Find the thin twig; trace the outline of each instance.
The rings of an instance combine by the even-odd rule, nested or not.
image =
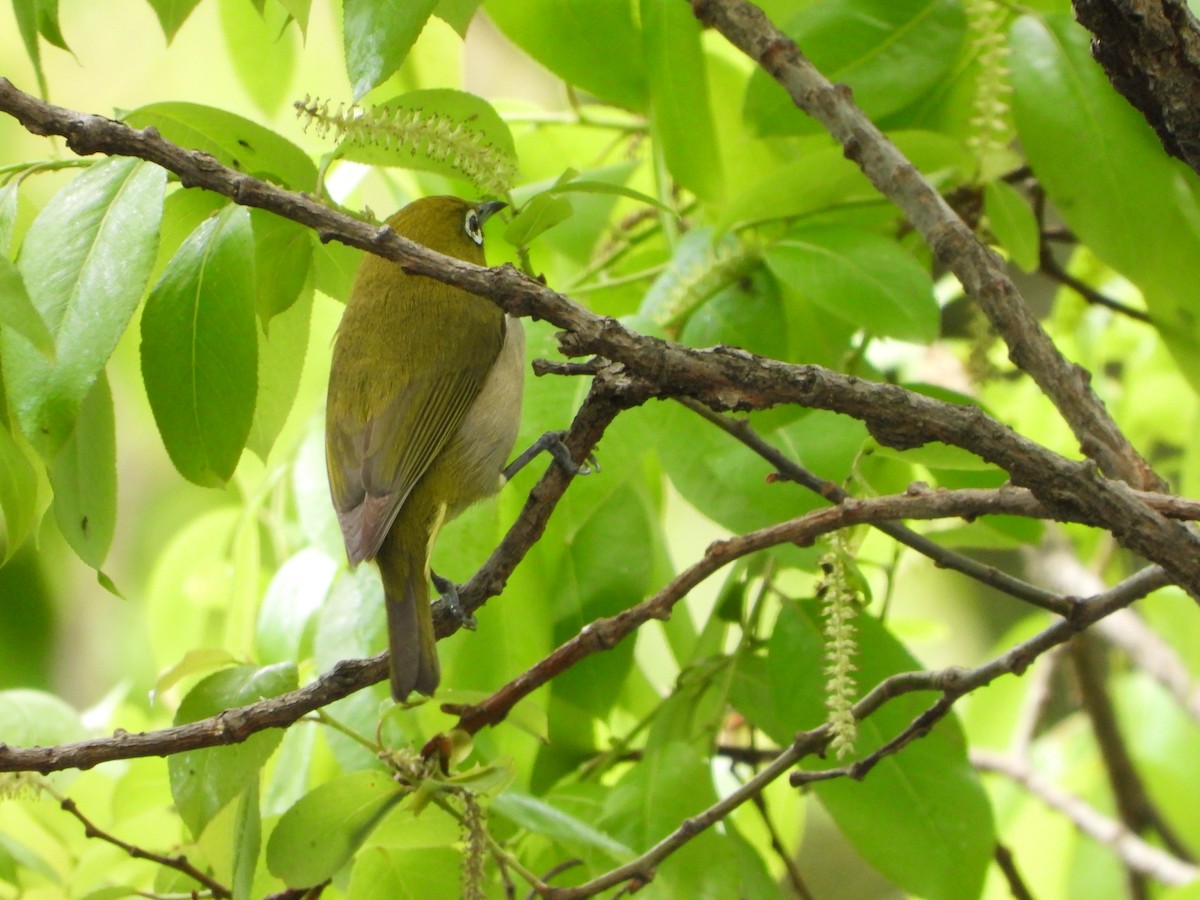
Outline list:
[[[1096,639],[1088,634],[1080,634],[1068,644],[1084,708],[1090,721],[1122,822],[1135,834],[1143,834],[1150,829],[1157,832],[1170,852],[1187,862],[1194,862],[1193,856],[1153,802],[1142,778],[1136,767],[1118,723],[1116,713],[1107,691]]]
[[[1194,677],[1177,650],[1149,626],[1135,610],[1125,610],[1098,625],[1097,632],[1102,638],[1121,650],[1135,667],[1162,685],[1192,720],[1200,724],[1200,683]]]
[[[761,792],[752,796],[752,801],[758,812],[768,833],[772,848],[783,865],[789,881],[798,896],[805,900],[815,900],[807,885],[794,855],[784,844],[781,836],[772,819],[763,794]]]
[[[873,527],[928,558],[938,567],[950,569],[1030,604],[1063,615],[1069,611],[1070,602],[1057,593],[1037,587],[1000,570],[949,549],[897,522],[883,521],[873,523]],[[850,495],[836,483],[822,478],[794,461],[759,435],[745,419],[720,414],[689,398],[678,398],[678,402],[723,430],[771,464],[781,478],[800,484],[833,503],[841,502]]]
[[[847,777],[864,778],[877,762],[927,733],[930,728],[948,713],[957,699],[1005,674],[1021,674],[1033,660],[1100,619],[1124,607],[1162,584],[1162,571],[1147,568],[1088,601],[1082,601],[1074,617],[1059,621],[989,662],[970,670],[955,669],[901,673],[886,678],[855,705],[853,715],[862,721],[889,700],[913,691],[938,691],[943,695],[899,734],[869,756],[848,765],[831,769],[792,773],[793,784]],[[806,756],[821,752],[831,739],[827,724],[798,734],[792,744],[767,761],[764,768],[731,795],[696,816],[684,821],[681,826],[637,859],[573,889],[550,889],[542,895],[557,898],[587,897],[626,881],[636,888],[652,880],[656,864],[756,794]]]
[[[973,749],[970,753],[972,763],[981,771],[1004,775],[1023,787],[1051,808],[1063,814],[1081,831],[1114,851],[1125,865],[1134,870],[1167,885],[1185,885],[1200,879],[1200,868],[1147,843],[1132,833],[1119,822],[1104,815],[1080,799],[1067,793],[1047,780],[1022,761],[984,749]]]
[[[1039,270],[1050,279],[1072,290],[1090,304],[1101,306],[1143,323],[1153,323],[1152,317],[1146,312],[1109,297],[1072,275],[1060,265],[1047,244],[1043,242],[1040,250]]]
[[[36,787],[53,797],[62,809],[74,817],[83,825],[86,837],[101,840],[116,847],[135,859],[144,859],[180,873],[196,881],[219,900],[232,897],[232,891],[223,884],[197,868],[182,854],[171,856],[157,853],[127,842],[104,830],[91,821],[79,808],[73,799],[61,793],[46,779],[40,779]]]
[[[1005,845],[997,843],[994,852],[994,857],[998,867],[1004,876],[1014,900],[1035,900],[1017,868],[1012,853]]]

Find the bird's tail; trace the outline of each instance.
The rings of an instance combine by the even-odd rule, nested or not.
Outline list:
[[[412,691],[428,696],[432,695],[441,679],[431,609],[429,582],[424,555],[426,546],[422,540],[420,554],[405,553],[399,542],[388,538],[377,557],[384,588],[389,642],[391,691],[396,702],[404,702]]]

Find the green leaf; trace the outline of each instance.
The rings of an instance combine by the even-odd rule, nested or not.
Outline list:
[[[615,105],[642,112],[646,106],[646,75],[640,36],[634,23],[631,3],[608,0],[544,0],[536,4],[523,0],[487,0],[487,12],[503,33],[524,51],[564,81]]]
[[[153,125],[167,139],[186,148],[195,149],[208,153],[220,162],[241,172],[276,182],[292,190],[311,191],[316,187],[317,169],[304,151],[278,134],[248,119],[225,110],[188,102],[171,101],[146,105],[126,114],[123,119],[130,127],[141,128]]]
[[[328,594],[338,567],[335,561],[314,547],[306,547],[284,562],[277,571],[267,587],[259,613],[256,635],[256,644],[260,658],[268,662],[295,660],[299,658],[303,637],[313,614],[318,610]]]
[[[795,517],[824,504],[820,497],[795,485],[768,480],[773,469],[759,457],[683,407],[663,406],[654,420],[659,452],[667,477],[684,498],[702,514],[739,534]],[[748,416],[750,423],[768,441],[785,451],[822,477],[841,483],[849,474],[867,436],[866,427],[851,418],[824,411],[808,411],[781,427],[764,414]],[[788,555],[814,561],[816,551],[787,548]]]
[[[54,353],[54,340],[39,312],[30,299],[19,270],[7,257],[0,254],[0,325],[13,330],[30,342],[39,351],[52,359]]]
[[[55,340],[55,355],[52,361],[15,330],[6,330],[0,339],[6,390],[20,428],[43,458],[51,461],[71,434],[78,411],[124,331],[143,293],[155,256],[164,195],[165,171],[154,165],[128,159],[112,158],[93,165],[54,196],[32,223],[21,250],[18,267],[32,302]]]
[[[8,562],[30,534],[40,518],[37,500],[37,476],[31,461],[22,445],[17,442],[7,427],[0,427],[0,509],[4,516],[3,551],[0,555],[0,564]]]
[[[112,396],[107,379],[102,371],[81,407],[74,430],[49,467],[48,473],[54,492],[53,508],[59,529],[77,555],[88,565],[99,570],[107,556],[115,529],[117,490],[115,426]]]
[[[680,335],[681,342],[690,346],[705,347],[722,344],[739,347],[764,356],[779,359],[788,359],[788,327],[787,314],[776,282],[763,267],[759,267],[718,291],[692,313]]]
[[[312,267],[317,290],[330,297],[344,303],[349,295],[364,251],[336,241],[325,243],[318,243],[314,248]]]
[[[296,22],[301,32],[302,36],[306,36],[307,32],[311,7],[311,0],[279,0],[279,3]]]
[[[439,0],[434,10],[434,14],[452,27],[462,38],[466,37],[467,30],[482,0]]]
[[[300,445],[292,471],[292,488],[295,498],[300,529],[305,541],[321,551],[330,558],[340,561],[345,558],[345,549],[341,529],[331,502],[325,462],[324,415],[311,419],[309,430]]]
[[[244,0],[219,0],[220,23],[226,46],[239,80],[258,108],[269,117],[276,114],[289,95],[289,88],[295,68],[295,38],[286,27],[289,14],[282,6],[275,4],[255,9]]]
[[[722,193],[723,184],[701,39],[701,26],[689,7],[675,0],[640,0],[640,15],[650,101],[652,139],[661,150],[668,169],[676,182],[705,201],[716,201]]]
[[[257,341],[254,314],[254,273],[253,240],[249,214],[243,207],[231,206],[204,222],[179,249],[147,300],[141,323],[141,352],[143,379],[158,428],[173,463],[185,477],[202,486],[221,485],[233,475],[248,435],[255,406],[257,366]]]
[[[19,180],[15,179],[0,188],[0,257],[7,259],[11,247],[17,212]]]
[[[281,817],[268,841],[267,862],[270,872],[293,888],[313,886],[333,876],[350,860],[378,823],[407,794],[384,771],[371,769],[355,772],[330,779],[304,796]]]
[[[312,260],[312,246],[311,231],[303,226],[263,210],[250,210],[255,250],[255,304],[264,332],[269,333],[270,320],[288,310],[296,301],[305,285]]]
[[[986,184],[984,189],[985,209],[990,227],[998,242],[1008,253],[1013,262],[1025,272],[1034,272],[1039,266],[1039,237],[1037,221],[1028,203],[1014,187],[1002,181],[994,181]]]
[[[843,149],[823,137],[797,139],[789,163],[769,173],[726,203],[717,221],[716,230],[719,235],[736,226],[778,219],[795,218],[834,208],[880,201],[878,192],[855,164],[846,157]],[[941,134],[925,131],[903,131],[888,134],[890,138],[912,163],[937,186],[946,189],[958,183],[973,171],[974,161],[960,141]]]
[[[640,312],[662,328],[673,329],[681,327],[693,313],[717,293],[746,275],[759,265],[757,251],[730,235],[716,238],[712,229],[702,226],[688,231],[677,243],[667,268],[656,278],[643,299]]]
[[[44,692],[24,689],[0,691],[0,733],[4,734],[4,742],[15,747],[52,746],[82,739],[87,735],[77,712],[60,698]]]
[[[437,4],[437,0],[345,0],[343,33],[346,65],[355,101],[392,75],[405,59]]]
[[[152,697],[161,695],[185,678],[202,673],[207,673],[233,665],[238,664],[239,660],[226,649],[201,647],[188,650],[179,662],[160,674],[151,693]]]
[[[547,192],[535,196],[528,202],[506,227],[504,234],[504,240],[516,247],[527,246],[533,239],[569,218],[573,211],[570,201]]]
[[[461,871],[463,860],[461,851],[455,848],[396,849],[385,847],[369,847],[357,855],[351,877],[348,895],[358,900],[394,900],[398,898],[429,898],[462,896]]]
[[[172,41],[179,29],[195,7],[199,4],[200,0],[147,0],[157,15],[160,25],[168,43]]]
[[[611,862],[619,864],[629,861],[635,854],[629,847],[617,841],[600,829],[557,808],[550,803],[537,797],[510,789],[497,796],[491,804],[491,811],[534,833],[541,834],[568,845],[577,845],[601,850]]]
[[[670,212],[670,208],[664,203],[649,195],[621,184],[586,179],[564,181],[560,180],[546,192],[556,194],[576,192],[620,195],[657,208]]]
[[[13,0],[13,12],[28,55],[33,65],[40,92],[45,96],[48,92],[41,61],[39,35],[53,45],[63,49],[68,49],[60,30],[58,18],[58,0]]]
[[[260,329],[257,333],[258,359],[258,386],[253,420],[245,446],[265,462],[291,412],[298,393],[310,337],[313,303],[312,286],[305,285],[299,300],[274,320],[269,336]]]
[[[1083,244],[1140,288],[1156,328],[1195,391],[1200,391],[1200,309],[1191,272],[1200,252],[1200,182],[1182,163],[1167,157],[1154,133],[1134,108],[1114,90],[1090,53],[1090,35],[1067,16],[1049,15],[1042,19],[1024,15],[1012,27],[1012,71],[1014,119],[1029,162],[1056,209]]]
[[[933,900],[978,898],[990,861],[995,839],[989,802],[969,761],[963,733],[953,713],[926,735],[874,767],[864,780],[836,779],[814,785],[815,791],[844,834],[867,861],[906,892]],[[743,674],[734,683],[734,703],[756,727],[764,729],[776,742],[789,743],[798,729],[813,727],[825,719],[823,636],[819,609],[812,603],[784,606],[769,642],[766,665],[750,656],[742,659]],[[922,668],[876,619],[863,615],[856,620],[858,684],[870,687],[892,674]],[[860,724],[855,754],[863,757],[901,732],[933,702],[930,694],[908,694],[888,702]],[[806,768],[827,768],[832,762],[814,758],[801,763]]]
[[[468,181],[489,194],[504,195],[517,176],[517,160],[511,131],[490,103],[475,95],[462,91],[438,88],[412,91],[371,106],[350,124],[336,151],[337,155],[357,162],[429,171]]]
[[[856,104],[875,120],[905,107],[939,82],[954,64],[966,32],[966,23],[961,4],[952,0],[824,0],[800,10],[784,29],[812,62],[830,81],[850,85]],[[786,91],[763,70],[755,70],[747,88],[744,111],[747,121],[762,135],[817,133],[821,126],[797,108]]]
[[[257,783],[260,770],[282,739],[282,733],[273,729],[255,733],[239,744],[188,751],[169,757],[168,764],[172,795],[181,818],[195,836],[199,836],[209,822],[232,800]],[[175,717],[175,725],[192,722],[294,690],[298,682],[296,667],[289,662],[261,668],[245,665],[225,669],[203,679],[184,698]]]
[[[650,587],[654,558],[652,550],[659,539],[658,524],[635,482],[627,481],[586,512],[562,557],[560,574],[553,580],[560,586],[560,598],[554,625],[555,642],[565,640],[599,617],[614,615],[642,600]],[[617,701],[617,687],[624,682],[633,664],[633,641],[624,641],[604,654],[595,656],[555,678],[551,694],[593,714],[601,714]],[[614,533],[645,551],[615,562],[607,552]],[[551,714],[551,741],[556,724]]]
[[[261,847],[262,827],[259,799],[260,790],[258,779],[252,781],[238,802],[236,821],[234,825],[234,842],[232,890],[233,900],[248,900],[251,896]]]
[[[844,228],[813,228],[794,231],[788,238],[768,248],[764,253],[765,262],[777,278],[806,299],[832,314],[863,329],[871,336],[888,337],[920,343],[929,343],[937,337],[940,317],[930,274],[906,251],[895,242],[866,231]]]
[[[665,745],[648,754],[621,779],[606,799],[600,824],[619,841],[637,850],[648,848],[678,828],[682,822],[713,804],[717,801],[708,761],[690,744],[679,742]],[[655,879],[670,897],[733,897],[750,896],[741,890],[742,874],[734,863],[732,847],[711,827],[696,836],[661,864]]]

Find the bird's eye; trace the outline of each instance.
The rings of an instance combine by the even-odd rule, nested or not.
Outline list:
[[[464,223],[464,229],[467,235],[472,241],[481,246],[483,243],[483,235],[479,218],[475,210],[469,210],[466,215]]]

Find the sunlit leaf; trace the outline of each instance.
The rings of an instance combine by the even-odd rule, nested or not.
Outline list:
[[[825,0],[803,7],[784,28],[810,60],[831,81],[848,84],[858,105],[875,120],[904,107],[937,83],[955,62],[957,51],[967,31],[962,6],[954,0]],[[753,73],[746,95],[744,116],[763,135],[816,133],[821,126],[797,108],[788,94],[764,69]]]
[[[280,742],[283,734],[274,728],[253,734],[241,743],[189,751],[173,755],[168,760],[172,794],[181,817],[195,836],[199,835],[210,821],[230,802],[258,780],[260,770]],[[239,666],[225,669],[203,679],[184,698],[175,717],[175,724],[191,722],[296,689],[297,673],[294,664],[282,663],[267,667]]]
[[[17,442],[7,428],[0,427],[0,509],[4,516],[4,542],[0,562],[7,562],[30,534],[40,517],[37,501],[37,476],[25,448]]]
[[[242,85],[263,113],[272,116],[289,96],[289,87],[295,66],[295,36],[285,25],[289,14],[274,2],[256,10],[244,0],[220,0],[219,7],[221,28],[229,54]]]
[[[30,299],[19,270],[7,257],[0,255],[0,324],[15,331],[24,337],[38,350],[49,357],[55,355],[54,340],[40,314]]]
[[[178,31],[195,7],[199,4],[200,0],[147,0],[157,15],[163,32],[170,43]]]
[[[529,201],[507,226],[504,233],[504,240],[515,246],[525,246],[541,234],[569,218],[573,212],[570,201],[547,192],[536,196]]]
[[[5,387],[20,428],[44,459],[52,460],[73,431],[76,415],[126,327],[140,299],[154,261],[162,209],[165,172],[155,165],[114,157],[96,164],[75,178],[42,209],[24,239],[18,264],[28,295],[54,339],[56,352],[51,360],[15,330],[4,330],[2,344]]]
[[[267,846],[267,864],[271,872],[291,887],[315,886],[331,877],[347,863],[381,820],[406,795],[384,770],[367,770],[344,775],[328,780],[307,794],[283,815],[272,833]]]
[[[921,343],[931,342],[938,335],[939,309],[933,294],[933,281],[927,270],[895,242],[866,232],[829,228],[811,228],[793,232],[786,239],[766,249],[764,259],[778,279],[829,313],[861,328],[873,336],[890,337]]]
[[[640,0],[640,15],[651,112],[651,135],[660,147],[668,170],[681,186],[707,201],[715,201],[722,193],[723,185],[701,40],[701,26],[689,7],[673,0]]]
[[[186,148],[205,151],[222,163],[241,172],[275,181],[293,190],[312,190],[315,186],[317,173],[315,165],[304,151],[275,132],[232,112],[200,104],[178,101],[168,101],[146,105],[126,114],[123,120],[133,128],[153,126],[167,139]]]
[[[1033,272],[1039,265],[1039,237],[1037,221],[1027,201],[1010,185],[1002,181],[994,181],[985,185],[985,208],[990,227],[998,242],[1008,253],[1014,263],[1025,272]]]
[[[356,100],[391,76],[403,62],[437,4],[437,0],[345,0],[343,29],[346,67]]]
[[[249,214],[243,207],[229,207],[203,223],[177,252],[147,300],[141,323],[142,375],[158,427],[172,461],[184,476],[203,486],[225,483],[236,467],[249,432],[255,404],[257,369],[257,343],[254,309],[254,251]]]
[[[631,4],[609,0],[547,0],[534,4],[524,0],[487,0],[487,13],[510,40],[559,77],[616,105],[642,111],[646,104],[646,73],[640,45],[640,36],[634,24]]]

